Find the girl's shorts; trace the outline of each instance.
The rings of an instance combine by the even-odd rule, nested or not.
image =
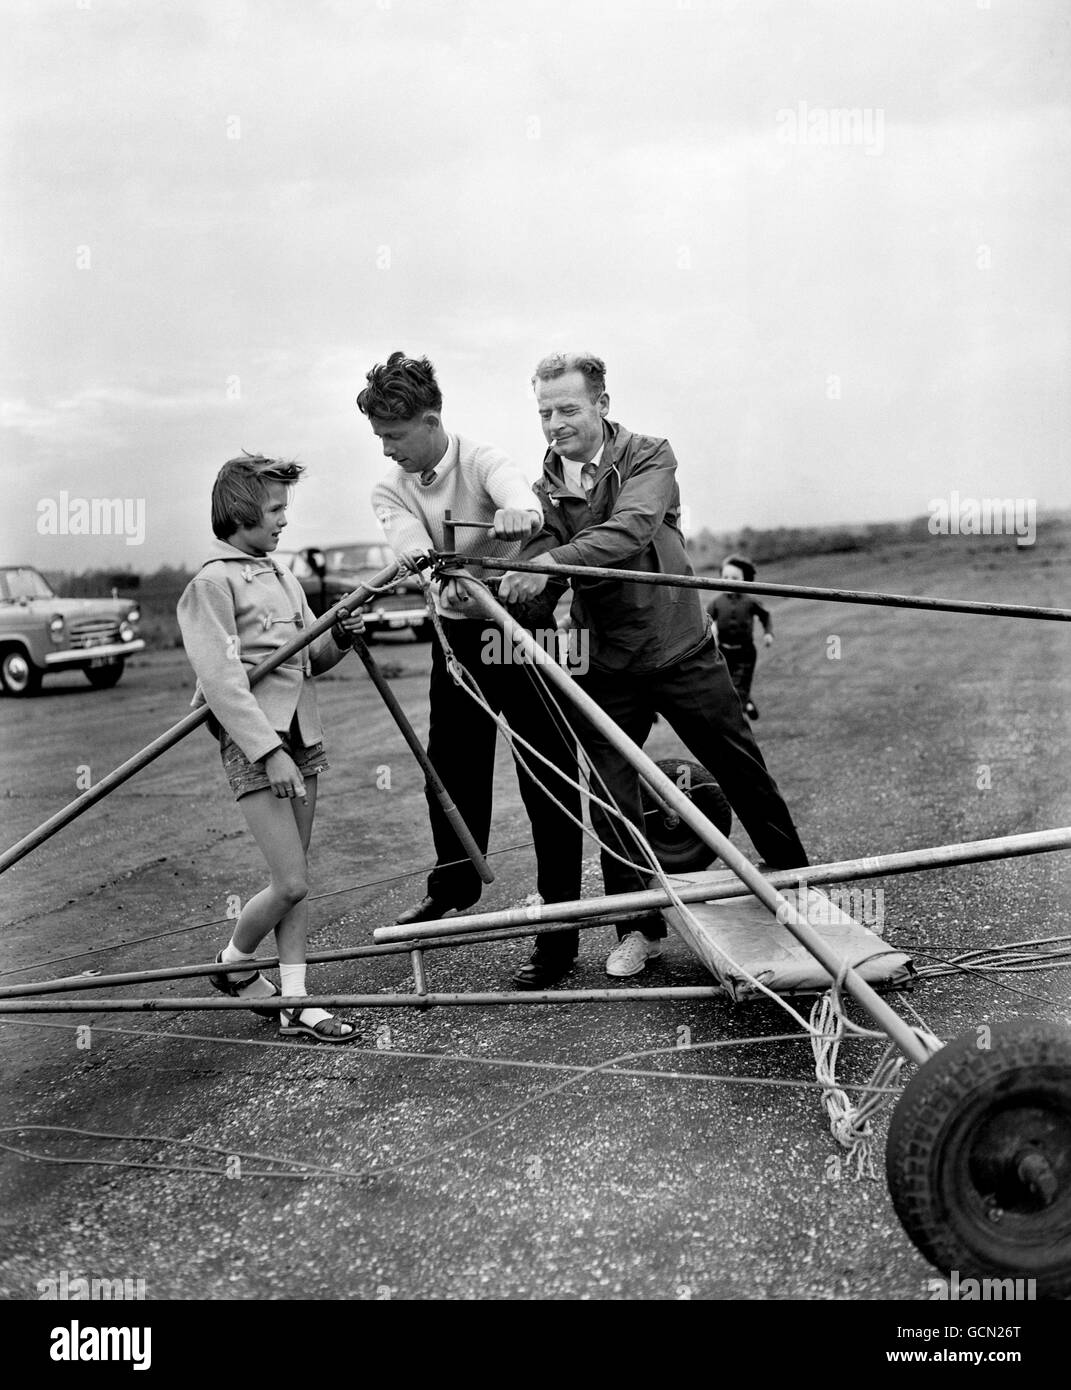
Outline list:
[[[256,791],[270,789],[271,783],[266,774],[264,759],[251,763],[243,752],[226,731],[221,730],[220,748],[223,767],[236,800]],[[329,766],[322,741],[309,747],[302,744],[295,728],[289,733],[278,732],[283,749],[293,760],[303,778],[307,778],[328,770]]]

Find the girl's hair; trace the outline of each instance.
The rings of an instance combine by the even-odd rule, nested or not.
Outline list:
[[[426,410],[441,412],[442,395],[436,379],[433,365],[426,356],[419,359],[410,358],[399,350],[390,355],[386,364],[376,364],[366,375],[367,385],[357,397],[358,408],[367,417],[387,422],[407,422]]]
[[[294,484],[305,470],[301,464],[243,452],[242,456],[228,460],[221,469],[214,483],[211,502],[212,529],[217,538],[227,540],[239,527],[257,525],[261,520],[263,508],[269,494],[269,483]]]
[[[722,562],[722,568],[726,565],[734,565],[741,570],[744,581],[753,582],[756,575],[756,568],[751,560],[743,556],[734,554],[726,557]]]

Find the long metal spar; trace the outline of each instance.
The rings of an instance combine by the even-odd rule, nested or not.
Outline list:
[[[1071,826],[1054,829],[871,856],[770,872],[763,876],[775,890],[805,884],[814,887],[1071,849]],[[491,932],[526,925],[537,931],[542,924],[583,922],[589,917],[620,912],[643,913],[673,904],[673,898],[662,889],[646,889],[624,894],[588,898],[568,902],[548,903],[401,926],[397,925],[374,929],[373,938],[376,943],[396,943],[447,937],[461,929],[469,933]],[[727,881],[674,884],[674,896],[683,903],[720,901],[740,896],[743,890],[737,877],[725,874]]]
[[[743,854],[709,821],[661,769],[539,645],[482,586],[463,574],[451,575],[461,583],[487,616],[498,622],[514,646],[585,716],[645,778],[657,786],[663,797],[677,813],[829,973],[833,980],[839,980],[909,1060],[923,1064],[931,1054],[912,1029],[855,970],[846,964],[785,897],[773,888]]]
[[[707,576],[655,573],[614,568],[555,564],[550,574],[583,579],[602,579],[705,590],[748,592],[795,598],[857,604],[1031,619],[1071,622],[1071,609],[904,595],[873,591],[822,588],[755,581],[730,581]],[[519,560],[505,561],[498,557],[480,556],[465,556],[463,562],[494,570],[532,572],[544,575],[548,573],[547,567]],[[454,520],[453,526],[471,526],[475,524]]]
[[[496,877],[420,741],[402,707],[362,637],[357,636],[352,647],[364,665],[370,679],[377,690],[424,774],[430,792],[435,796],[460,843],[484,883],[491,884]]]
[[[207,720],[211,711],[206,703],[192,712],[37,827],[0,855],[0,875],[18,862],[189,734]],[[395,580],[404,568],[394,563],[345,596],[310,626],[281,646],[248,673],[251,687],[333,626],[342,610],[361,606],[374,596],[377,590]],[[446,812],[484,882],[492,882],[494,876],[451,801]],[[429,779],[434,794],[446,796],[439,778]],[[387,701],[392,714],[398,720],[397,701],[393,706]],[[382,685],[377,682],[377,688],[382,693]]]

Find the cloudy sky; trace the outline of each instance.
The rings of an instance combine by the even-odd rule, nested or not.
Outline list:
[[[54,569],[196,562],[209,539],[208,494],[219,464],[242,448],[300,458],[310,469],[296,496],[288,544],[374,537],[369,493],[384,464],[354,399],[368,367],[397,348],[434,359],[445,391],[447,427],[505,448],[535,477],[543,449],[528,382],[535,360],[555,347],[586,346],[608,360],[612,418],[673,442],[691,529],[862,521],[922,515],[935,497],[1035,497],[1041,510],[1071,505],[1069,210],[1071,7],[1059,0],[325,0],[4,0],[3,372],[0,393],[4,479],[0,556]],[[42,505],[66,495],[144,503],[144,537],[40,535]]]

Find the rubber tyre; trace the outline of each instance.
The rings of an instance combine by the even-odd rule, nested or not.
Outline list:
[[[641,783],[641,797],[645,820],[645,834],[661,866],[671,872],[697,872],[709,866],[718,856],[682,821],[673,827],[668,827],[659,807],[645,785]],[[727,837],[732,827],[732,813],[728,802],[713,776],[707,769],[697,763],[678,758],[657,760],[657,766],[672,782],[686,792],[691,802]]]
[[[110,689],[118,683],[123,673],[125,666],[125,660],[120,658],[107,666],[92,668],[85,668],[84,673],[91,686],[95,689]]]
[[[435,634],[435,629],[433,623],[429,618],[414,626],[414,635],[417,642],[428,642],[432,640]]]
[[[961,1278],[1035,1279],[1037,1296],[1063,1298],[1071,1294],[1071,1028],[1042,1020],[1021,1019],[992,1026],[988,1050],[977,1032],[956,1039],[922,1065],[903,1092],[890,1124],[885,1167],[892,1201],[906,1233],[923,1255],[946,1275],[956,1270]],[[1024,1154],[1044,1163],[1048,1201],[1025,1184],[1016,1169]],[[988,1214],[994,1208],[1001,1212],[997,1220]]]
[[[40,690],[43,674],[42,669],[33,663],[22,650],[9,648],[0,657],[0,684],[7,695],[16,698],[23,698],[35,695]]]

